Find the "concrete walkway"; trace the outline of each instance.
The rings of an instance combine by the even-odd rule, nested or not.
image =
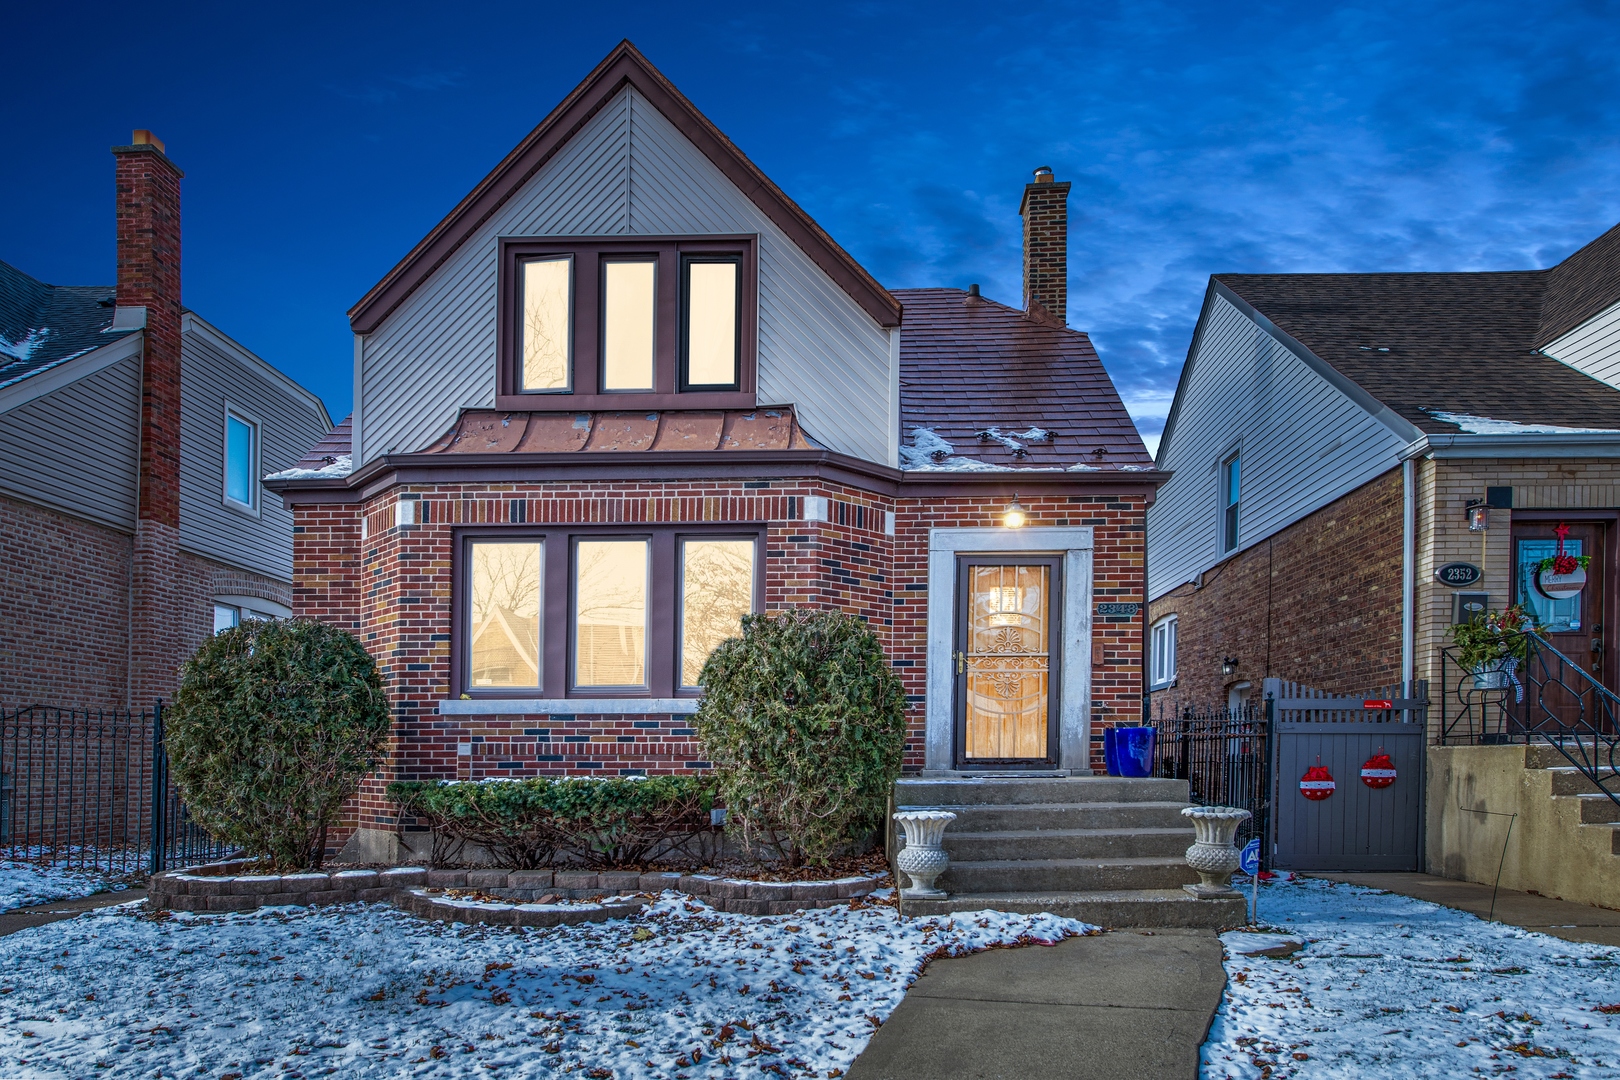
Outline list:
[[[145,888],[132,888],[124,891],[100,893],[82,899],[58,901],[11,910],[0,914],[0,938],[26,929],[77,916],[86,911],[146,899]]]
[[[1386,873],[1310,872],[1305,876],[1366,886],[1420,899],[1471,913],[1483,919],[1489,915],[1497,921],[1572,941],[1620,946],[1620,911],[1580,904],[1507,889],[1498,889],[1492,916],[1492,885],[1453,880],[1417,873]]]
[[[1198,1074],[1198,1053],[1221,997],[1225,980],[1220,943],[1212,930],[1162,929],[1153,931],[1122,931],[1066,941],[1056,946],[997,950],[932,963],[847,1073],[848,1080],[1192,1080]]]

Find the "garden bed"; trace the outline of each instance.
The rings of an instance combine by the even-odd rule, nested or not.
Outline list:
[[[152,908],[196,912],[250,911],[263,906],[309,906],[388,901],[426,917],[523,925],[554,925],[558,920],[517,921],[513,918],[461,918],[449,913],[475,911],[464,903],[440,904],[445,890],[478,892],[500,911],[558,901],[595,901],[608,894],[660,894],[668,890],[703,898],[710,906],[731,914],[772,915],[842,903],[871,893],[885,882],[881,875],[865,874],[820,881],[762,881],[716,875],[673,872],[562,870],[428,870],[423,868],[341,869],[281,875],[251,873],[253,862],[240,860],[154,875],[147,889]],[[427,913],[424,902],[444,908]]]

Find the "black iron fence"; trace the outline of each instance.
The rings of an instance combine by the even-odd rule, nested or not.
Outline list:
[[[1240,848],[1255,836],[1267,836],[1270,810],[1269,744],[1267,720],[1261,705],[1253,701],[1228,707],[1209,707],[1170,702],[1160,704],[1153,722],[1158,731],[1155,776],[1188,780],[1191,801],[1198,805],[1225,805],[1249,810],[1252,816],[1240,826],[1235,840]],[[1270,865],[1266,844],[1262,843],[1262,865]]]
[[[1477,670],[1463,666],[1452,649],[1442,649],[1439,729],[1436,738],[1440,744],[1481,744],[1540,743],[1554,747],[1600,791],[1620,806],[1620,698],[1578,663],[1570,659],[1539,634],[1530,631],[1527,659],[1523,665]]]
[[[170,780],[163,745],[163,705],[143,710],[87,710],[32,706],[0,711],[0,857],[79,870],[94,870],[116,877],[133,876],[222,857],[231,853],[192,822]]]

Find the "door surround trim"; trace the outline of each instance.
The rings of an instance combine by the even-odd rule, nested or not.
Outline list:
[[[952,654],[955,634],[955,576],[957,555],[1052,553],[1063,555],[1062,626],[1058,747],[1058,768],[1084,774],[1090,773],[1091,653],[1094,530],[1090,527],[1029,527],[1015,530],[1003,528],[934,528],[929,531],[927,662],[925,717],[925,775],[954,775],[954,704]]]

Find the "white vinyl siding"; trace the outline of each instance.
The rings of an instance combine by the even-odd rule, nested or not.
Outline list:
[[[138,492],[141,359],[139,353],[0,415],[0,492],[126,532],[134,532]]]
[[[627,87],[594,117],[440,268],[363,340],[358,390],[360,433],[356,466],[383,453],[420,450],[445,433],[461,408],[492,408],[496,394],[497,242],[502,236],[758,234],[758,399],[761,404],[792,404],[810,437],[835,450],[888,465],[898,462],[898,429],[891,421],[897,383],[890,336],[651,104]]]
[[[1174,421],[1157,464],[1173,474],[1148,512],[1149,597],[1154,599],[1221,561],[1221,467],[1242,440],[1240,551],[1397,466],[1403,440],[1213,289],[1207,296],[1202,330],[1179,391]]]
[[[245,348],[188,314],[182,333],[180,543],[183,549],[282,581],[292,578],[292,515],[275,495],[267,497],[261,486],[262,475],[291,467],[329,430],[326,414],[307,394],[293,391],[281,377]],[[227,411],[256,424],[252,492],[256,514],[251,516],[229,498],[225,486]]]
[[[1543,352],[1576,370],[1616,388],[1620,388],[1620,304],[1616,304],[1578,326],[1546,346]]]

